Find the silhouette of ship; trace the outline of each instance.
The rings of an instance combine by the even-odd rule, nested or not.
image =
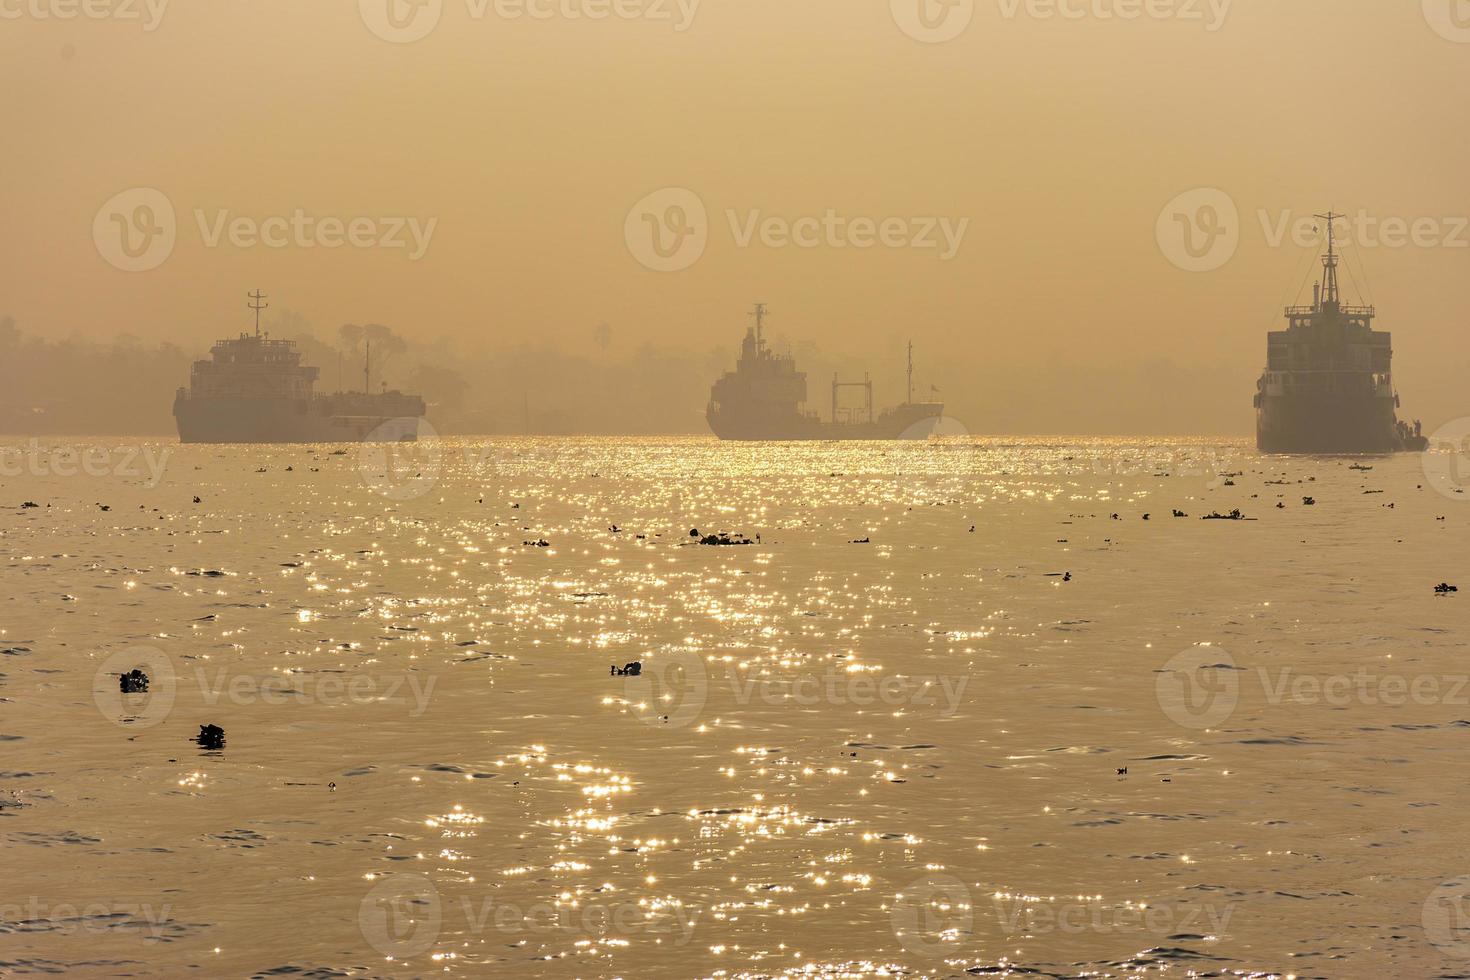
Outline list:
[[[714,434],[724,440],[888,440],[904,438],[926,438],[938,428],[945,407],[941,401],[915,402],[913,398],[913,344],[909,344],[908,379],[909,397],[905,403],[875,415],[872,381],[842,382],[834,375],[832,386],[832,419],[824,422],[816,413],[803,408],[807,395],[806,374],[797,370],[793,356],[772,351],[763,334],[766,306],[757,303],[753,314],[754,324],[747,331],[735,370],[724,375],[714,384],[705,418]],[[864,407],[857,409],[840,409],[838,395],[842,388],[862,388],[866,395]]]
[[[1342,214],[1316,215],[1327,224],[1328,252],[1322,257],[1323,279],[1314,285],[1313,305],[1286,307],[1287,329],[1268,333],[1268,364],[1258,382],[1254,401],[1257,419],[1257,446],[1262,452],[1292,454],[1373,454],[1423,450],[1428,444],[1417,421],[1411,425],[1396,418],[1399,399],[1393,385],[1391,333],[1373,329],[1375,307],[1341,303],[1334,223]]]
[[[237,338],[217,341],[211,349],[211,358],[193,363],[189,388],[178,388],[173,409],[182,443],[294,443],[367,441],[382,442],[415,441],[426,406],[421,397],[394,391],[371,392],[371,344],[367,349],[363,391],[320,395],[313,392],[319,369],[302,364],[294,341],[273,339],[260,331],[259,313],[268,306],[259,290],[249,296],[256,318],[254,335],[242,332]]]

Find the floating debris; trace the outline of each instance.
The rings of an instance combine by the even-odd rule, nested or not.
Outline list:
[[[203,748],[213,750],[223,749],[225,742],[225,734],[223,729],[213,724],[201,725],[199,733],[194,740]]]
[[[641,662],[631,662],[620,668],[615,665],[610,666],[610,676],[641,676],[642,668]]]
[[[135,668],[119,676],[120,691],[125,694],[140,693],[148,693],[150,680],[147,674],[139,668]]]
[[[704,545],[717,546],[724,545],[751,545],[756,543],[741,535],[732,535],[725,532],[699,536],[699,544]]]

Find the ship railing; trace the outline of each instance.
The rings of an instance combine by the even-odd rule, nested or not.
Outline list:
[[[1338,307],[1339,314],[1343,316],[1376,317],[1376,308],[1372,306],[1353,306],[1343,305]],[[1315,315],[1321,311],[1316,306],[1287,306],[1284,315],[1292,317],[1303,317]]]

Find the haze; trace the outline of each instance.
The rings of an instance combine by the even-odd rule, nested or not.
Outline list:
[[[773,336],[795,348],[823,410],[830,371],[873,372],[881,405],[902,400],[904,343],[916,342],[919,383],[938,386],[953,416],[975,433],[1249,434],[1254,381],[1283,304],[1311,292],[1310,255],[1281,225],[1330,208],[1390,225],[1348,235],[1349,266],[1394,338],[1402,415],[1432,427],[1463,414],[1469,140],[1458,111],[1470,89],[1470,44],[1451,0],[1404,3],[1158,1],[1136,20],[1104,15],[1144,6],[1109,0],[1062,3],[1081,17],[1045,16],[1045,3],[978,2],[967,30],[940,44],[910,37],[886,1],[624,0],[648,16],[570,17],[560,0],[546,19],[446,0],[436,28],[408,44],[375,35],[371,3],[131,3],[116,16],[61,18],[67,0],[0,0],[0,129],[6,141],[0,313],[15,319],[3,353],[5,428],[23,432],[31,402],[66,401],[66,429],[167,431],[173,390],[214,339],[252,327],[245,292],[269,294],[268,325],[282,336],[314,337],[325,389],[335,387],[341,325],[382,323],[405,342],[387,381],[461,388],[454,428],[511,432],[534,411],[552,431],[701,432],[708,385],[731,364],[753,302],[769,304]],[[137,187],[161,193],[177,213],[174,248],[157,267],[126,272],[99,247],[93,228],[106,201]],[[1189,272],[1160,240],[1160,217],[1173,198],[1200,188],[1223,193],[1238,209],[1237,246],[1219,268]],[[670,188],[690,190],[708,212],[703,255],[673,272],[628,243],[645,197],[667,219]],[[371,220],[335,249],[281,229],[296,215]],[[220,222],[239,218],[290,238],[281,248],[252,242]],[[887,239],[862,248],[852,223],[889,221]],[[126,336],[128,349],[178,348],[133,362],[109,355]],[[74,363],[89,343],[96,373],[82,378]],[[907,243],[931,221],[936,248]],[[445,390],[424,388],[432,407],[444,408]],[[1394,246],[1394,222],[1418,231]]]

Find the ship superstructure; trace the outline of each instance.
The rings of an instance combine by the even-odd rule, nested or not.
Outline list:
[[[192,366],[189,386],[177,390],[173,411],[182,443],[275,443],[415,440],[426,406],[420,396],[391,391],[371,392],[371,346],[367,350],[363,391],[320,395],[314,391],[319,369],[304,364],[294,341],[274,339],[260,329],[259,315],[268,305],[258,290],[251,295],[249,308],[255,311],[255,331],[215,342],[208,359],[198,360]]]
[[[804,408],[808,393],[806,373],[798,370],[793,356],[773,351],[764,336],[765,304],[757,304],[753,313],[753,324],[747,331],[735,369],[715,382],[706,414],[711,430],[723,440],[899,439],[928,437],[940,422],[944,407],[940,401],[915,402],[913,398],[913,344],[909,345],[909,399],[903,404],[875,414],[872,379],[844,382],[834,375],[832,386],[832,416],[824,422],[817,413]],[[862,388],[866,396],[862,407],[843,409],[838,395],[845,388]]]
[[[1314,287],[1312,305],[1286,307],[1287,329],[1269,332],[1267,365],[1256,386],[1257,448],[1268,453],[1324,454],[1386,453],[1425,447],[1418,425],[1398,421],[1399,399],[1392,380],[1392,334],[1372,328],[1377,310],[1371,305],[1346,305],[1341,299],[1334,222],[1343,216],[1331,213],[1316,216],[1327,224],[1327,253],[1322,257],[1323,277]]]

